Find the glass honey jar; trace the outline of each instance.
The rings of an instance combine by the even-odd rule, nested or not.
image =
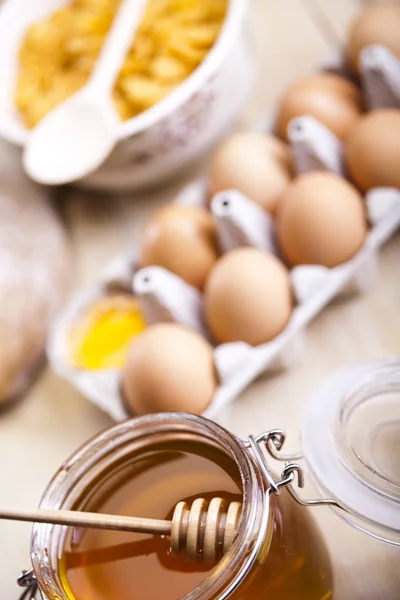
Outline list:
[[[282,451],[285,435],[282,430],[272,430],[243,441],[216,424],[203,418],[181,413],[167,413],[130,420],[114,426],[92,439],[62,466],[45,491],[41,508],[84,510],[168,519],[176,503],[183,499],[221,497],[242,502],[242,511],[234,544],[215,566],[200,561],[191,564],[185,557],[171,556],[168,539],[154,536],[72,528],[52,525],[34,525],[31,546],[32,570],[23,573],[18,583],[29,589],[30,596],[50,600],[169,600],[259,600],[273,596],[281,600],[329,600],[334,597],[330,559],[321,534],[314,522],[310,506],[328,504],[354,526],[386,542],[400,545],[400,475],[399,471],[400,393],[400,363],[391,361],[346,370],[335,375],[323,385],[312,400],[302,426],[302,456],[285,456]],[[322,497],[316,500],[303,500],[296,488],[303,485],[303,467],[296,461],[304,458],[307,469]],[[279,477],[271,468],[271,458],[286,462]]]

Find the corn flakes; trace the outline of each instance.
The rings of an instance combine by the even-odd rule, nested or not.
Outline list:
[[[226,13],[229,0],[149,0],[137,34],[116,82],[113,94],[113,102],[122,120],[127,120],[158,103],[180,84],[198,67],[214,44],[220,32]],[[26,32],[19,53],[19,70],[14,95],[16,104],[28,127],[33,127],[51,110],[83,86],[91,74],[119,4],[119,0],[73,0],[70,4],[58,10],[46,19],[31,25]]]

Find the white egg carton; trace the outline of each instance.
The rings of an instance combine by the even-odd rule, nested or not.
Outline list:
[[[400,190],[392,188],[379,188],[370,191],[365,197],[366,207],[370,228],[363,248],[349,261],[333,269],[315,265],[298,266],[291,270],[291,279],[296,305],[286,329],[272,341],[256,347],[240,342],[218,345],[214,351],[215,363],[219,378],[219,387],[203,416],[213,418],[262,372],[287,367],[304,354],[305,334],[308,324],[338,295],[364,290],[379,282],[378,251],[400,227]],[[48,344],[48,358],[54,369],[89,399],[118,421],[129,416],[124,405],[120,391],[120,370],[85,371],[71,366],[68,358],[67,333],[79,313],[95,299],[108,291],[121,290],[132,292],[138,297],[148,323],[175,321],[193,328],[210,340],[203,318],[201,293],[171,273],[159,267],[150,267],[137,271],[138,248],[130,254],[117,258],[107,266],[97,286],[87,292],[74,297],[54,325]],[[257,205],[235,190],[216,195],[210,207],[217,225],[222,250],[226,252],[240,246],[255,246],[262,250],[279,254],[275,242],[272,218]],[[290,139],[298,173],[318,168],[344,175],[341,143],[331,132],[311,117],[304,116],[294,120],[290,125]],[[389,60],[389,78],[387,74],[387,53],[378,48],[365,54],[369,62],[364,86],[370,107],[393,106],[393,102],[400,102],[392,77],[393,63]],[[175,202],[193,205],[206,205],[207,183],[201,180],[185,188]],[[378,94],[374,93],[373,81],[380,81]],[[384,66],[376,68],[378,58]],[[382,85],[390,91],[385,94]],[[329,70],[339,70],[336,66]]]
[[[242,342],[237,342],[216,346],[214,354],[220,384],[212,401],[203,415],[212,418],[262,372],[288,366],[298,357],[303,355],[304,333],[309,322],[338,295],[368,288],[377,281],[377,257],[379,249],[400,226],[400,190],[388,188],[374,189],[366,197],[367,209],[371,226],[364,246],[351,260],[333,269],[310,265],[300,266],[291,270],[291,279],[297,305],[285,330],[271,342],[254,347]],[[73,298],[54,326],[48,344],[48,357],[54,369],[73,384],[84,395],[117,420],[122,420],[128,416],[120,394],[120,374],[119,370],[89,371],[72,368],[68,359],[67,334],[77,315],[97,297],[111,290],[131,290],[133,285],[141,301],[146,318],[151,323],[167,320],[185,324],[208,336],[203,322],[201,293],[161,267],[151,267],[136,271],[134,254],[114,260],[107,268],[98,286]],[[217,219],[224,248],[229,250],[235,245],[249,245],[249,238],[253,239],[253,244],[265,249],[273,248],[273,237],[269,220],[257,218],[266,216],[260,208],[234,191],[218,195],[213,202],[214,215],[219,212],[227,200],[232,212]],[[200,183],[184,190],[177,201],[193,204],[204,202],[204,186]],[[254,243],[258,236],[260,243]],[[243,217],[239,227],[237,222]]]

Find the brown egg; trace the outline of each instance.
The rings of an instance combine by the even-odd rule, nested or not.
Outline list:
[[[339,76],[332,74],[322,74],[304,78],[297,81],[285,92],[279,104],[276,124],[277,132],[282,139],[287,139],[287,128],[289,123],[293,118],[306,115],[311,115],[317,119],[341,139],[345,137],[349,129],[359,117],[362,110],[362,99],[360,91],[354,84]]]
[[[277,217],[277,236],[280,247],[289,265],[314,264],[334,267],[352,258],[363,245],[367,232],[366,213],[363,198],[355,187],[337,175],[325,172],[309,172],[297,178],[286,190],[281,200]]]
[[[292,309],[292,299],[291,284],[288,269],[274,256],[253,248],[239,248],[225,255],[216,263],[206,283],[204,301],[206,322],[214,338],[220,343],[242,341],[252,345],[258,345],[271,340],[281,332],[289,321]]]
[[[379,109],[371,112],[362,117],[352,128],[346,141],[344,150],[345,160],[350,176],[359,188],[364,191],[377,187],[384,186],[400,188],[400,109]]]
[[[350,29],[348,38],[347,51],[348,58],[351,65],[355,72],[359,72],[359,60],[362,49],[368,46],[376,44],[382,45],[388,48],[392,53],[400,58],[400,5],[393,3],[384,3],[370,6],[355,20]]]
[[[140,415],[159,412],[180,411],[201,415],[211,401],[217,386],[217,378],[213,360],[213,350],[210,344],[198,334],[177,324],[166,323],[152,326],[137,338],[132,344],[123,373],[122,382],[122,392],[128,409],[134,414]]]
[[[152,266],[156,265],[164,267],[179,276],[194,287],[202,288],[209,272],[219,256],[216,226],[210,213],[201,207],[170,205],[155,214],[145,229],[143,233],[140,261],[140,267]]]
[[[235,135],[227,139],[217,150],[212,159],[210,177],[210,195],[211,199],[216,193],[226,190],[236,189],[268,211],[274,212],[279,195],[287,185],[292,176],[292,159],[291,152],[288,146],[274,136],[255,133],[244,133]]]

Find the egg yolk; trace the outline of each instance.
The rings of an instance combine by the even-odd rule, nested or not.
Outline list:
[[[133,339],[147,327],[137,301],[132,297],[122,296],[107,296],[100,299],[89,307],[77,320],[73,325],[69,333],[69,347],[70,359],[73,365],[79,368],[94,370],[100,369],[121,368],[125,363],[128,351]]]

